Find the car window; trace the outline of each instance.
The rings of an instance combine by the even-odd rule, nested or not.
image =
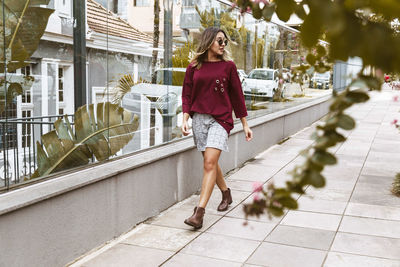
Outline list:
[[[325,79],[330,77],[330,72],[320,73],[316,72],[315,75],[316,78],[325,78]]]
[[[271,80],[273,80],[273,73],[272,71],[262,70],[254,70],[252,71],[251,71],[248,77],[251,79]]]

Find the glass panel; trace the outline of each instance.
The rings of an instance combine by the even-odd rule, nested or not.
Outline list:
[[[348,76],[356,72],[361,64],[356,59],[336,63],[333,71],[320,74],[311,69],[304,75],[300,75],[295,69],[305,62],[306,50],[301,46],[298,31],[275,19],[271,22],[256,20],[249,14],[230,9],[230,5],[216,0],[193,1],[159,0],[160,13],[154,13],[154,2],[149,0],[52,0],[46,5],[47,1],[36,0],[25,13],[21,9],[5,14],[9,29],[4,32],[1,24],[2,81],[0,99],[1,106],[0,173],[0,188],[7,188],[31,178],[38,166],[37,155],[41,153],[51,156],[44,145],[38,147],[34,144],[54,129],[54,121],[66,114],[70,125],[64,117],[64,135],[58,138],[71,138],[77,145],[92,131],[99,133],[80,146],[90,155],[86,162],[72,162],[64,165],[72,167],[107,159],[176,140],[182,137],[180,129],[182,121],[182,88],[186,70],[196,52],[202,32],[208,27],[215,26],[225,30],[229,41],[226,49],[236,65],[246,105],[250,119],[295,106],[332,93],[332,89],[341,90],[349,83]],[[18,50],[10,44],[16,23],[23,22],[18,16],[30,21],[31,31],[15,34],[19,44],[30,44],[31,51],[22,60],[13,58]],[[128,121],[118,113],[119,106],[135,115],[138,121]],[[86,108],[81,108],[83,116],[76,120],[73,112],[86,104]],[[125,127],[106,128],[110,126],[123,123]],[[50,174],[63,170],[60,166],[55,168]],[[4,56],[3,47],[12,49]],[[49,174],[45,171],[40,171],[40,178]],[[67,132],[68,124],[74,132]],[[16,92],[8,93],[11,87]]]

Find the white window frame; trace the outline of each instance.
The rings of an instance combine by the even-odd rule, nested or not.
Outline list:
[[[62,17],[67,18],[71,18],[72,16],[72,12],[73,5],[72,1],[74,0],[55,0],[55,8],[57,11],[59,16]],[[86,0],[82,0],[80,1],[84,1]]]

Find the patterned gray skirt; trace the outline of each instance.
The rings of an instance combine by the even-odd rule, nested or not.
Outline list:
[[[195,113],[192,119],[192,128],[193,132],[194,142],[197,147],[198,151],[205,151],[206,147],[210,147],[218,149],[224,151],[228,152],[229,150],[227,143],[228,138],[228,134],[226,130],[209,114],[205,114]]]

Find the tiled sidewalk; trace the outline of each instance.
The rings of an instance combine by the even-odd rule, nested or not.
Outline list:
[[[381,93],[372,93],[372,98],[368,103],[356,106],[349,111],[353,117],[357,118],[357,129],[347,133],[348,139],[345,143],[333,149],[339,160],[339,164],[325,169],[324,174],[327,179],[327,186],[322,189],[307,188],[307,195],[299,196],[299,210],[289,212],[282,218],[275,218],[271,220],[266,216],[251,218],[248,225],[244,226],[243,202],[252,200],[251,190],[253,181],[268,182],[272,180],[279,185],[291,177],[286,173],[302,160],[297,153],[312,143],[309,137],[313,131],[313,127],[301,131],[285,142],[266,151],[227,178],[229,186],[232,190],[234,202],[228,212],[216,212],[221,197],[218,188],[213,194],[206,210],[205,223],[202,229],[194,231],[183,223],[184,219],[192,214],[193,208],[198,200],[198,196],[194,196],[174,206],[157,217],[153,218],[126,234],[76,262],[73,266],[97,267],[102,266],[210,266],[293,266],[400,266],[400,199],[390,194],[390,187],[396,172],[400,172],[400,133],[389,123],[395,118],[400,118],[400,102],[392,102],[393,95],[400,95],[400,92],[386,91]]]

